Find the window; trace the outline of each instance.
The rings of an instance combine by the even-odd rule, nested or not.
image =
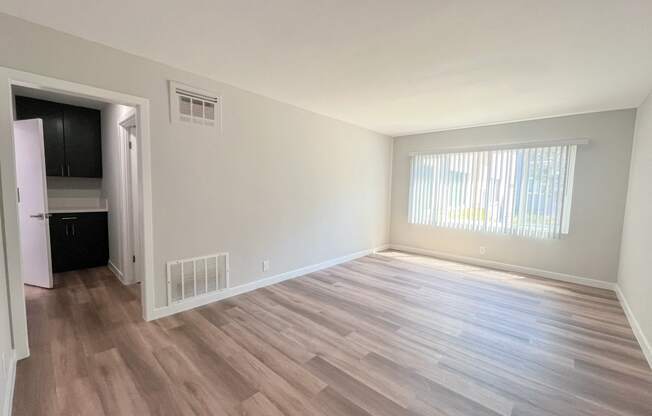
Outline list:
[[[408,218],[410,223],[468,230],[509,234],[534,238],[557,239],[568,233],[574,170],[577,144],[562,144],[549,146],[431,154],[412,155]]]

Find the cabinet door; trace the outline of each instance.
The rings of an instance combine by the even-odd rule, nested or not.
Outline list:
[[[56,214],[51,216],[49,221],[52,265],[53,273],[57,273],[76,269],[75,263],[77,255],[72,236],[72,223],[76,220],[65,214]]]
[[[53,271],[55,273],[92,267],[103,266],[108,263],[108,235],[107,212],[87,213],[55,214],[50,217],[50,233]]]
[[[81,177],[102,177],[101,136],[101,130],[100,111],[92,109],[65,105],[63,112],[63,124],[65,143],[65,155],[66,163],[65,170],[66,176]]]
[[[80,255],[83,267],[94,267],[106,265],[108,262],[108,234],[107,213],[102,212],[96,213],[86,213],[78,215],[78,220],[75,225],[75,236],[76,242],[79,246],[79,250],[84,252]]]
[[[65,176],[65,169],[64,142],[63,133],[63,107],[61,104],[20,96],[15,96],[16,110],[16,118],[19,120],[39,118],[43,121],[44,142],[46,169],[46,176]]]

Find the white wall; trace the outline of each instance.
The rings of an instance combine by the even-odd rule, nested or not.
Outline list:
[[[101,195],[108,203],[109,251],[109,260],[121,274],[124,262],[121,238],[123,230],[124,213],[122,208],[123,176],[121,168],[122,164],[121,129],[120,123],[126,119],[134,109],[127,106],[110,104],[103,108],[101,113],[102,135],[102,155],[103,175],[101,185]]]
[[[652,95],[637,110],[636,126],[630,171],[628,192],[623,233],[618,282],[621,290],[644,336],[648,340],[647,353],[651,354],[652,330],[652,151]],[[647,358],[652,361],[652,354]]]
[[[53,177],[47,177],[47,191],[49,200],[66,199],[87,199],[96,200],[101,197],[102,187],[102,179],[96,178]]]
[[[166,297],[164,267],[168,260],[223,251],[231,252],[231,283],[238,285],[380,245],[388,242],[387,224],[391,139],[384,136],[220,83],[4,15],[0,15],[0,65],[143,97],[150,100],[151,123],[154,254],[157,306],[162,305]],[[220,94],[223,98],[223,132],[186,125],[171,125],[169,121],[167,81],[171,79]],[[263,274],[260,262],[270,259],[271,269]],[[3,135],[9,126],[0,125]],[[0,103],[0,110],[6,110],[5,104]]]
[[[623,110],[448,131],[395,138],[394,144],[391,225],[391,243],[430,250],[451,255],[475,258],[615,283],[616,278],[635,114],[635,110]],[[592,144],[578,149],[570,229],[570,234],[559,240],[536,240],[519,237],[412,225],[407,222],[409,173],[409,153],[463,146],[571,138],[589,138]],[[486,246],[486,255],[480,256],[479,246]]]

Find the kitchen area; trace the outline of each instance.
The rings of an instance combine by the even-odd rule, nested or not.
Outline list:
[[[103,266],[107,266],[124,283],[135,283],[133,276],[125,279],[125,269],[133,270],[134,256],[128,256],[134,245],[130,231],[134,229],[132,208],[136,201],[132,192],[131,151],[133,144],[127,126],[119,123],[129,118],[130,107],[118,106],[84,98],[14,86],[14,133],[19,202],[21,249],[25,284],[52,289],[54,274]]]

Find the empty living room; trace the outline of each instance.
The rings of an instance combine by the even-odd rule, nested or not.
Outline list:
[[[0,4],[0,416],[652,416],[652,0],[342,1],[292,0],[85,1],[3,0]]]

